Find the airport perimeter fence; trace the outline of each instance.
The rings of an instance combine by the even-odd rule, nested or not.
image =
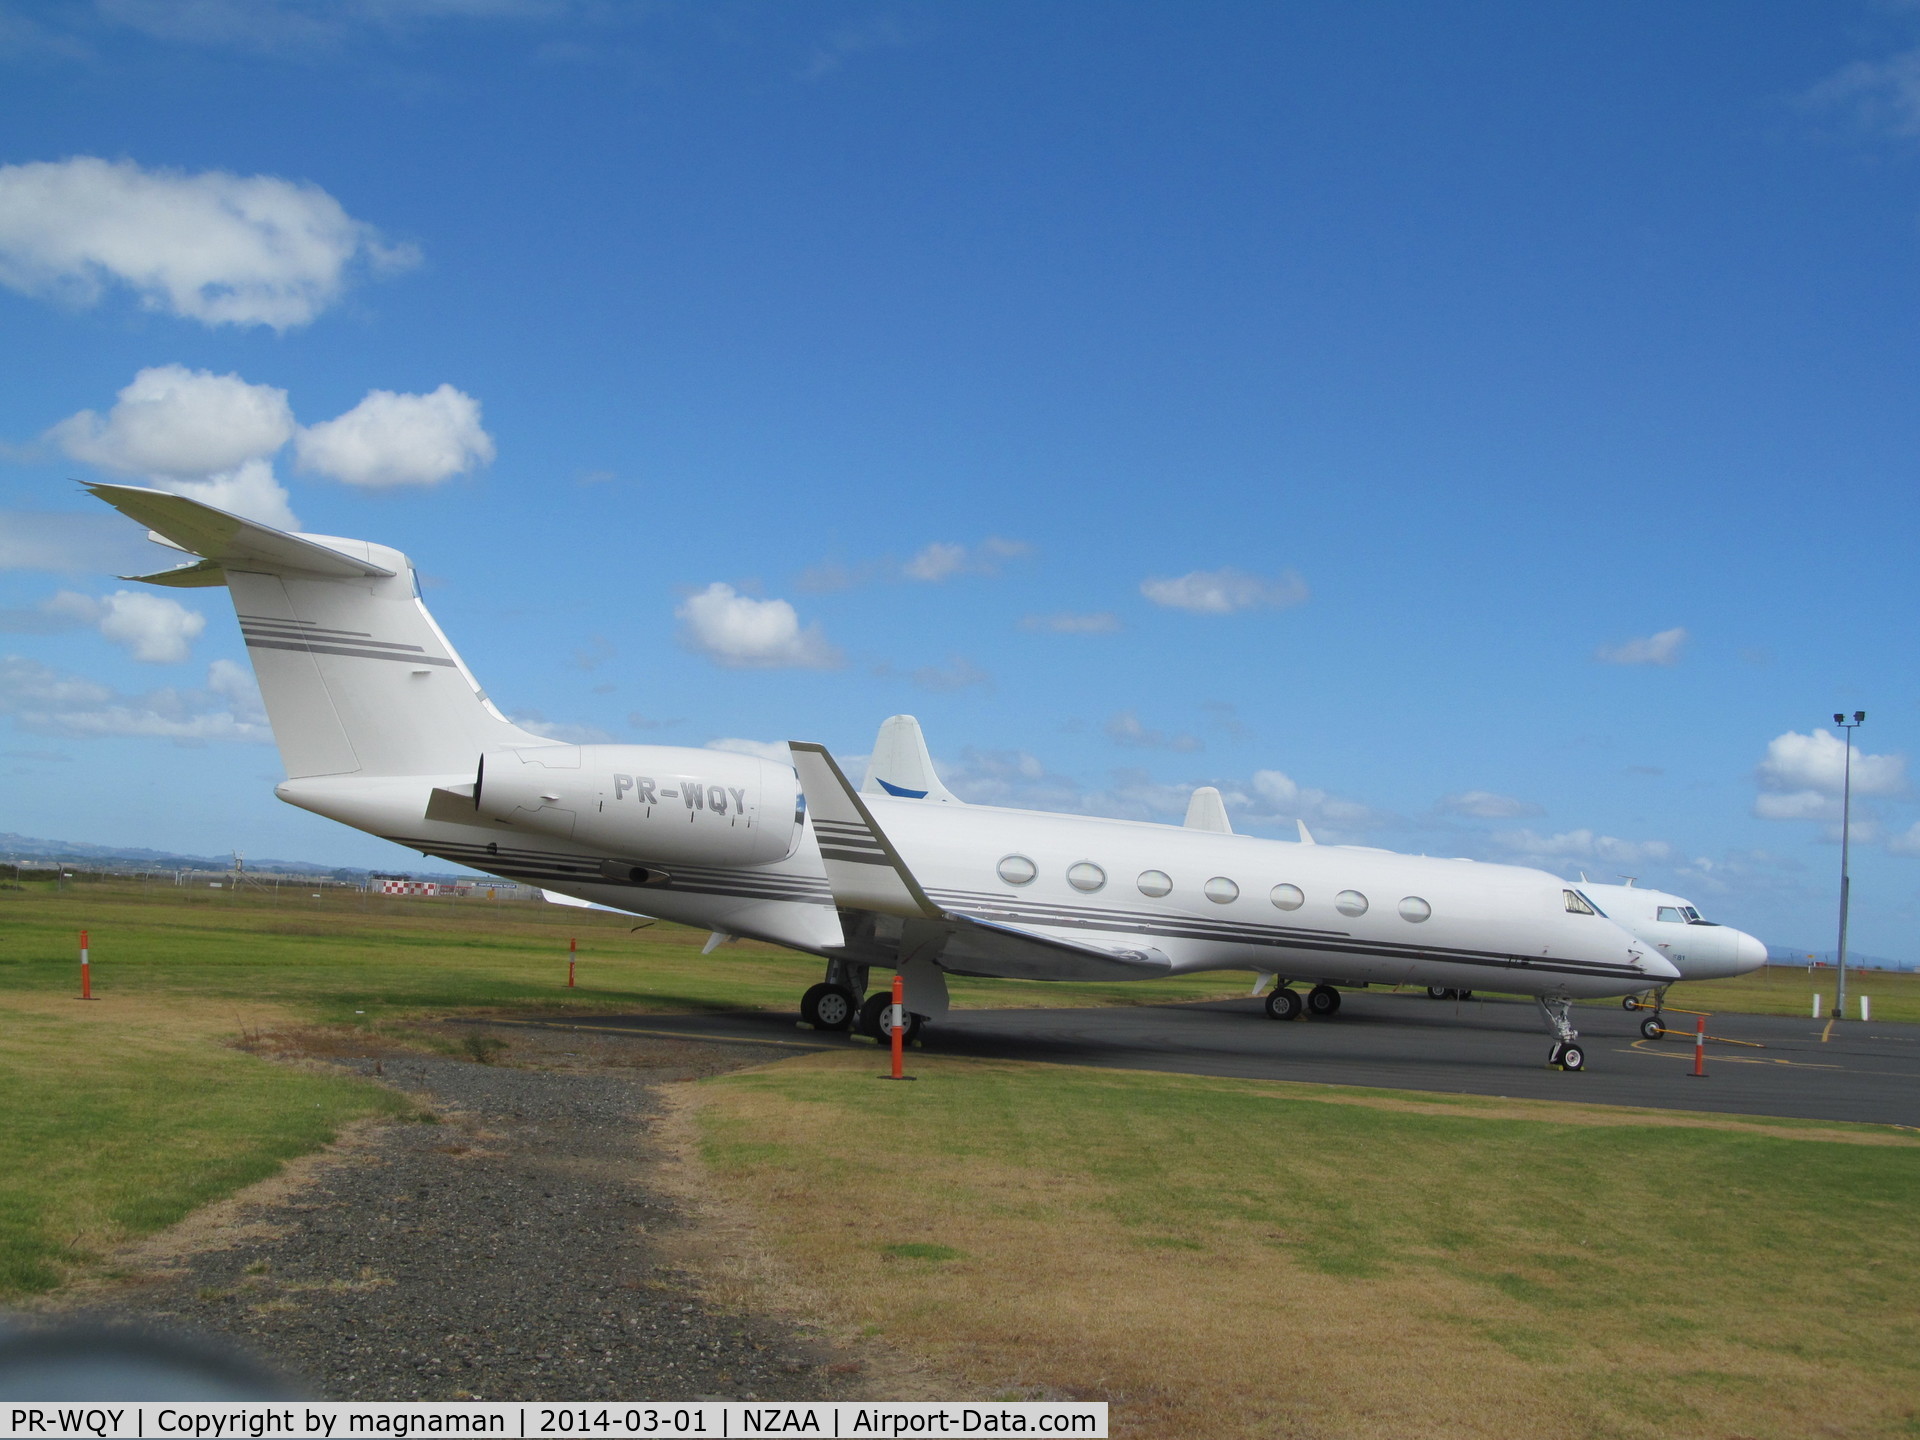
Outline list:
[[[0,887],[19,889],[34,883],[52,884],[56,890],[115,882],[135,882],[148,891],[163,887],[170,889],[281,895],[349,893],[378,898],[423,898],[452,901],[508,901],[541,899],[540,889],[486,876],[415,878],[411,876],[314,874],[295,871],[122,866],[36,859],[0,861]]]

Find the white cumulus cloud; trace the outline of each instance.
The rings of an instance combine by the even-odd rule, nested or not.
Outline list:
[[[96,303],[110,288],[125,287],[148,309],[214,325],[266,326],[279,330],[306,324],[339,299],[356,267],[383,273],[414,263],[418,257],[410,247],[386,245],[372,227],[349,216],[337,200],[319,187],[274,177],[143,169],[134,162],[81,157],[0,167],[0,283],[22,292],[82,304]]]
[[[150,663],[180,663],[189,657],[191,643],[205,630],[206,617],[166,596],[122,590],[100,599],[66,590],[58,593],[40,607],[52,618],[95,628],[108,640],[126,649],[137,660]]]
[[[779,599],[759,600],[739,594],[729,585],[716,581],[684,601],[675,611],[687,643],[719,664],[734,668],[835,668],[843,659],[816,625],[803,627],[791,603]]]
[[[1670,843],[1659,840],[1633,841],[1596,833],[1590,829],[1583,828],[1544,836],[1529,829],[1501,832],[1493,838],[1516,861],[1547,867],[1572,861],[1589,860],[1631,865],[1670,862],[1677,854]]]
[[[1887,842],[1887,848],[1893,853],[1903,855],[1920,855],[1920,822],[1915,822],[1909,829],[1893,836]]]
[[[78,738],[134,736],[168,738],[185,745],[221,740],[265,743],[272,735],[260,717],[257,696],[249,699],[239,687],[232,662],[214,661],[205,689],[160,688],[135,696],[122,695],[104,684],[55,670],[37,661],[17,656],[0,657],[0,715],[10,716],[19,728],[33,733]]]
[[[1755,797],[1753,812],[1757,817],[1772,820],[1822,820],[1839,821],[1841,812],[1841,803],[1836,797],[1815,790],[1802,790],[1780,793],[1764,792]]]
[[[299,468],[367,488],[437,484],[495,458],[495,444],[482,426],[480,403],[471,396],[444,383],[428,394],[402,394],[375,388],[351,410],[334,419],[300,429],[294,446]]]
[[[948,542],[934,542],[927,545],[903,566],[901,572],[906,578],[923,582],[938,582],[960,574],[993,575],[998,573],[1004,562],[1031,554],[1031,546],[1024,542],[995,537],[990,537],[974,547]]]
[[[1543,808],[1536,804],[1486,791],[1472,790],[1445,796],[1439,801],[1437,807],[1443,813],[1483,819],[1510,819],[1543,814]]]
[[[1227,614],[1254,608],[1285,608],[1303,603],[1310,597],[1305,579],[1291,570],[1270,581],[1229,567],[1214,571],[1196,571],[1176,578],[1150,578],[1140,583],[1140,593],[1155,604],[1199,614]]]
[[[140,370],[105,417],[85,409],[51,427],[48,436],[75,459],[108,471],[157,477],[196,478],[233,470],[246,462],[272,455],[294,435],[295,423],[285,390],[248,383],[235,374],[220,375],[171,364]]]
[[[1770,741],[1765,756],[1755,771],[1759,782],[1768,789],[1779,791],[1816,791],[1837,796],[1842,790],[1849,745],[1831,732],[1817,730],[1807,734],[1789,731]],[[1855,794],[1868,796],[1901,794],[1907,787],[1906,758],[1899,754],[1868,755],[1855,746],[1851,749],[1852,787]]]
[[[1118,712],[1107,719],[1102,726],[1104,732],[1112,743],[1127,748],[1162,748],[1181,753],[1189,753],[1203,749],[1203,743],[1195,736],[1185,733],[1170,734],[1144,725],[1133,710]]]
[[[1604,663],[1624,665],[1650,665],[1671,666],[1677,663],[1688,633],[1683,627],[1676,627],[1647,637],[1629,639],[1617,644],[1602,645],[1595,651],[1595,658]]]

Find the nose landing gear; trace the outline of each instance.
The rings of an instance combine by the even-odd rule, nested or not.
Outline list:
[[[1564,998],[1551,998],[1542,996],[1538,1000],[1541,1010],[1556,1038],[1549,1056],[1549,1067],[1576,1072],[1584,1069],[1584,1050],[1575,1043],[1578,1033],[1570,1023],[1571,1000]]]

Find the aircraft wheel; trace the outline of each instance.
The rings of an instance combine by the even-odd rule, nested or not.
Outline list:
[[[842,1031],[848,1029],[857,1015],[858,1003],[852,994],[840,986],[822,983],[813,986],[804,993],[800,1006],[802,1019],[819,1031]]]
[[[1428,986],[1425,991],[1431,999],[1442,1000],[1449,998],[1452,992],[1445,987],[1437,986]]]
[[[1621,1001],[1623,1009],[1632,1012],[1641,1008],[1641,1003],[1637,996],[1627,995]]]
[[[1302,1014],[1303,1003],[1299,993],[1289,988],[1282,987],[1270,992],[1265,999],[1265,1009],[1269,1018],[1276,1020],[1295,1020]]]
[[[1665,1028],[1658,1018],[1649,1016],[1641,1021],[1639,1027],[1642,1036],[1647,1039],[1659,1039],[1665,1032]]]
[[[1560,1068],[1566,1046],[1565,1042],[1556,1041],[1550,1050],[1549,1061],[1549,1068]]]
[[[1559,1064],[1562,1069],[1569,1072],[1578,1072],[1584,1069],[1584,1053],[1577,1044],[1568,1044],[1561,1048]]]
[[[1307,996],[1307,1006],[1311,1013],[1322,1018],[1329,1018],[1339,1011],[1341,1000],[1340,992],[1328,985],[1323,984],[1314,986]]]
[[[882,990],[870,995],[859,1010],[858,1032],[875,1039],[884,1047],[891,1044],[891,1032],[881,1028],[882,1015],[892,1003],[890,992]],[[910,1044],[918,1037],[923,1024],[923,1017],[909,1012],[903,1042]]]
[[[1474,991],[1468,989],[1454,991],[1454,998],[1461,1000],[1471,1000],[1474,995]]]

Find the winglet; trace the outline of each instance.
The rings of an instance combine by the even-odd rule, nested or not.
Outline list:
[[[152,539],[201,558],[210,566],[274,572],[288,570],[334,578],[391,577],[394,571],[351,555],[318,538],[291,534],[173,493],[141,487],[96,483],[84,487],[92,494],[150,529]],[[196,565],[153,576],[125,577],[174,586],[215,584],[211,569]]]
[[[941,918],[944,913],[928,897],[828,751],[819,744],[794,741],[789,746],[835,902],[840,908],[868,910],[911,918]]]
[[[934,769],[919,722],[912,715],[895,715],[882,722],[861,788],[864,794],[884,794],[900,798],[925,799],[938,803],[963,804],[940,781]]]
[[[1312,845],[1317,843],[1305,824],[1304,820],[1296,819],[1300,840],[1301,844]]]
[[[1232,829],[1221,792],[1215,786],[1198,787],[1191,796],[1184,823],[1184,828],[1232,834]]]

